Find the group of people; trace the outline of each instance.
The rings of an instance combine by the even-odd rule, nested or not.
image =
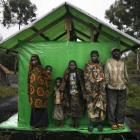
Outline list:
[[[110,126],[113,130],[121,129],[125,129],[124,122],[125,117],[126,99],[127,72],[125,63],[120,58],[120,50],[117,46],[111,49],[112,54],[112,58],[108,59],[104,68],[103,63],[98,60],[99,56],[98,51],[95,50],[90,53],[91,60],[86,63],[84,71],[77,67],[76,61],[72,60],[69,63],[68,67],[64,73],[63,78],[59,77],[55,79],[54,93],[53,94],[54,100],[54,104],[52,114],[52,118],[58,121],[57,122],[56,127],[63,127],[63,120],[68,116],[72,116],[72,124],[68,125],[71,127],[77,128],[79,127],[78,122],[78,118],[84,116],[84,110],[86,105],[87,108],[88,116],[90,123],[88,127],[88,131],[92,132],[94,128],[93,123],[97,122],[98,131],[102,131],[104,126],[100,123],[105,119],[107,113],[108,119]],[[37,54],[31,56],[29,67],[28,78],[28,97],[31,108],[30,125],[34,128],[45,128],[48,124],[48,116],[47,112],[48,104],[48,100],[50,93],[50,89],[52,82],[52,74],[51,76],[52,67],[48,65],[44,69]]]

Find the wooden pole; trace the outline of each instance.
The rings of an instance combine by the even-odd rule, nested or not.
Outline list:
[[[70,35],[71,27],[71,15],[68,13],[66,13],[65,18],[65,29],[67,32],[67,41],[71,40],[70,39]]]
[[[94,42],[94,38],[93,29],[93,24],[90,23],[90,41],[93,42]]]

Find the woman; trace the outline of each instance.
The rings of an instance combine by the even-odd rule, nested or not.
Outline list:
[[[78,119],[79,117],[83,117],[84,113],[83,112],[84,108],[83,103],[83,95],[85,94],[84,79],[84,74],[82,69],[77,68],[76,62],[73,60],[72,59],[69,63],[69,65],[64,74],[64,75],[61,86],[61,92],[64,93],[64,106],[67,107],[67,114],[72,117],[72,119],[73,123],[69,126],[72,127],[78,128]]]
[[[32,127],[33,128],[43,128],[47,126],[48,124],[48,116],[47,112],[48,104],[48,100],[50,92],[50,88],[52,81],[52,75],[47,73],[44,68],[41,64],[39,57],[37,54],[33,54],[31,57],[29,66],[28,79],[28,97],[31,108],[31,111],[30,124]]]
[[[84,74],[85,84],[87,96],[87,104],[88,116],[90,120],[90,124],[88,128],[88,131],[93,131],[93,122],[97,122],[98,124],[98,130],[101,131],[103,130],[103,128],[100,122],[104,120],[106,115],[106,94],[104,81],[103,64],[103,63],[98,61],[98,59],[99,55],[97,51],[92,51],[91,54],[91,60],[87,62],[85,67]]]

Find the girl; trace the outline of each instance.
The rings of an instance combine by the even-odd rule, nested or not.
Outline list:
[[[64,74],[64,75],[61,86],[61,92],[64,93],[64,104],[67,108],[68,112],[68,115],[72,117],[73,123],[69,126],[72,127],[78,128],[78,119],[79,117],[83,117],[84,113],[83,112],[84,107],[83,104],[83,95],[85,95],[84,78],[84,74],[82,69],[77,68],[76,62],[73,60],[72,59],[69,63],[69,65]]]
[[[52,81],[52,75],[47,73],[44,68],[41,64],[39,57],[37,54],[33,54],[31,57],[29,66],[28,79],[28,97],[31,108],[31,111],[30,124],[32,127],[33,128],[43,128],[47,126],[48,124],[48,116],[47,112],[48,104],[48,100],[50,92],[50,88]]]
[[[57,124],[54,126],[59,127],[57,126],[62,127],[63,126],[64,114],[63,107],[61,103],[61,101],[63,97],[61,93],[60,92],[60,87],[62,80],[62,78],[61,77],[57,77],[55,81],[56,86],[54,88],[54,96],[55,100],[54,98],[54,104],[53,109],[52,118],[57,120]]]
[[[97,122],[98,124],[98,131],[102,131],[103,129],[102,125],[99,123],[105,119],[106,111],[106,94],[104,81],[103,64],[103,63],[98,61],[98,59],[99,55],[97,51],[92,51],[91,54],[91,60],[87,62],[85,67],[84,74],[85,84],[87,96],[87,104],[88,116],[90,120],[90,124],[87,130],[91,132],[93,129],[93,122]]]

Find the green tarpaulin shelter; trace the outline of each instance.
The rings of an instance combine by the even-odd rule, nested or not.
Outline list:
[[[140,47],[140,41],[106,24],[95,17],[72,5],[68,3],[64,3],[59,6],[48,13],[23,29],[4,40],[0,43],[0,47],[5,49],[9,52],[13,52],[18,53],[19,59],[19,113],[15,115],[7,121],[0,124],[0,128],[8,128],[22,130],[32,130],[29,125],[30,115],[30,108],[27,97],[27,75],[30,56],[35,53],[39,55],[42,63],[45,66],[49,64],[53,67],[53,79],[59,76],[63,77],[63,73],[67,66],[70,60],[76,60],[78,67],[84,69],[85,63],[90,59],[90,55],[89,55],[92,50],[98,50],[100,56],[98,60],[102,61],[105,65],[106,59],[112,56],[110,51],[112,47],[117,46],[121,48],[121,52],[128,50],[134,50]],[[79,123],[80,125],[79,129],[69,128],[68,125],[71,121],[71,118],[66,119],[64,127],[60,129],[54,127],[55,121],[51,116],[53,105],[53,98],[52,91],[54,84],[54,79],[49,100],[49,106],[48,110],[50,123],[46,130],[55,131],[77,131],[85,133],[88,133],[87,128],[89,121],[86,110],[85,111],[85,116],[79,119]],[[107,120],[103,122],[104,126],[104,130],[101,134],[114,133],[129,132],[130,130],[127,124],[125,130],[118,130],[112,131],[108,126]],[[99,133],[96,128],[92,133],[98,134]],[[77,41],[81,40],[81,42]]]

